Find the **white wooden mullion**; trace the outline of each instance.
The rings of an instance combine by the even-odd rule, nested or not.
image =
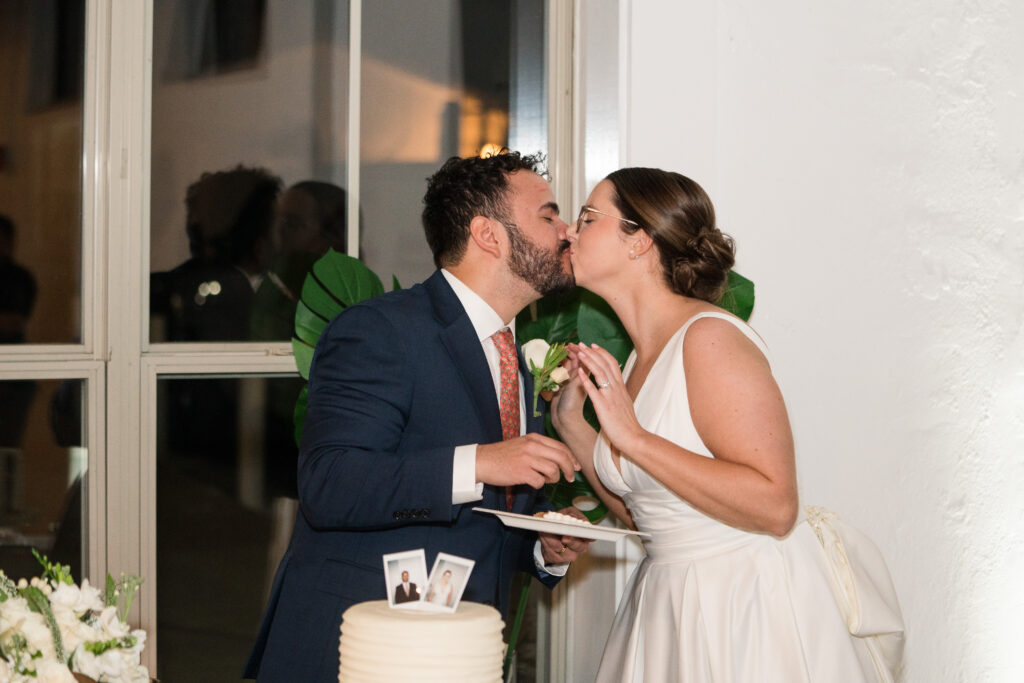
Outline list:
[[[361,128],[361,79],[362,57],[361,53],[362,19],[362,0],[349,0],[348,109],[347,126],[347,156],[346,160],[348,192],[347,221],[347,254],[359,255],[361,238],[359,217],[360,197],[360,178],[361,150],[360,140]]]

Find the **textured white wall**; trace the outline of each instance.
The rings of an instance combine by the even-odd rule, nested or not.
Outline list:
[[[752,322],[769,343],[795,428],[803,500],[829,506],[873,536],[890,563],[909,630],[905,681],[1024,681],[1024,436],[1024,67],[1024,3],[1008,0],[823,3],[806,0],[686,0],[631,0],[628,59],[627,164],[671,167],[703,183],[718,207],[720,226],[738,240],[738,270],[756,281],[758,298]]]

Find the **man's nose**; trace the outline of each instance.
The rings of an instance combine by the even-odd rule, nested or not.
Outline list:
[[[563,240],[567,240],[571,226],[559,217],[558,220],[558,232],[559,238]]]

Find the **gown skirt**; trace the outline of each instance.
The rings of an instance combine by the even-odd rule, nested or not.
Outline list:
[[[809,508],[788,536],[783,539],[730,527],[696,510],[623,456],[615,468],[609,443],[600,437],[595,447],[595,466],[604,486],[624,499],[638,529],[651,535],[644,543],[646,555],[631,577],[615,616],[597,677],[598,683],[685,682],[741,683],[759,681],[787,683],[850,683],[892,681],[902,653],[903,624],[892,583],[880,554],[868,540],[819,508]],[[636,398],[635,411],[644,428],[706,457],[713,457],[698,436],[690,417],[682,359],[683,338],[690,325],[701,317],[716,317],[734,324],[765,352],[764,342],[743,322],[726,314],[703,313],[688,321],[669,341]],[[630,373],[636,356],[629,358],[623,373]]]

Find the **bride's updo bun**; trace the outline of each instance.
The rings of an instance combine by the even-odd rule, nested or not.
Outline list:
[[[699,184],[680,174],[652,168],[633,167],[617,170],[606,177],[615,189],[614,201],[623,217],[636,222],[640,228],[622,222],[622,228],[631,233],[643,228],[657,247],[665,279],[674,293],[715,303],[721,298],[726,286],[728,273],[734,264],[734,241],[717,228],[713,203]]]

